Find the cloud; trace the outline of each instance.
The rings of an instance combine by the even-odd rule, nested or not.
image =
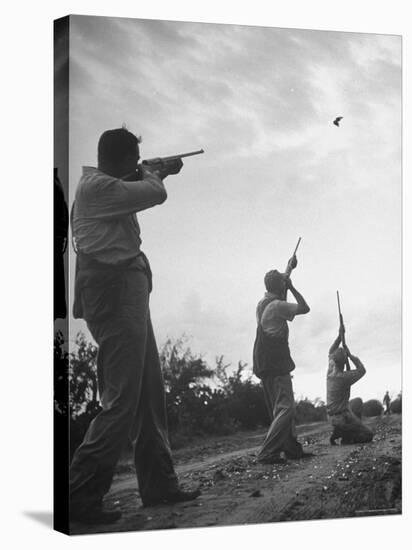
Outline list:
[[[299,236],[303,236],[295,282],[312,306],[311,314],[295,320],[291,326],[291,348],[297,364],[296,382],[301,375],[311,395],[323,395],[327,350],[336,331],[336,288],[342,292],[350,337],[355,350],[375,369],[368,379],[377,386],[384,378],[377,374],[399,372],[400,352],[400,322],[401,100],[400,38],[392,36],[125,19],[74,16],[72,25],[71,62],[71,195],[82,165],[95,162],[97,139],[102,131],[126,122],[131,130],[143,136],[142,153],[145,158],[205,147],[205,155],[187,160],[180,176],[167,178],[168,202],[139,215],[144,248],[151,260],[156,280],[151,306],[159,344],[169,335],[191,335],[195,352],[226,356],[234,365],[239,360],[250,362],[255,329],[254,309],[263,292],[262,275],[271,267],[283,268]],[[331,124],[337,114],[344,117],[340,129]]]

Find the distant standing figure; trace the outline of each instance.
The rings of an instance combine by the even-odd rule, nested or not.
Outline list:
[[[386,392],[383,399],[383,403],[385,407],[384,415],[390,414],[390,407],[391,399],[387,390]]]
[[[272,464],[285,461],[279,453],[284,452],[287,458],[298,459],[312,455],[309,453],[304,453],[301,444],[297,441],[295,425],[295,408],[291,372],[296,367],[290,355],[288,340],[289,331],[287,322],[293,321],[296,315],[306,314],[311,310],[302,295],[295,289],[288,275],[272,270],[266,274],[264,280],[267,291],[257,307],[257,333],[253,352],[254,374],[262,380],[265,399],[271,420],[271,424],[263,444],[258,455],[259,462]],[[297,303],[292,303],[285,301],[287,289],[291,292]],[[297,264],[294,256],[290,261],[294,262],[293,268]]]
[[[349,403],[351,386],[366,374],[366,369],[358,358],[352,355],[348,347],[343,348],[339,347],[342,341],[345,329],[343,325],[341,325],[338,336],[332,345],[329,351],[329,365],[327,375],[327,413],[333,427],[333,432],[330,438],[330,444],[335,445],[335,440],[341,437],[341,443],[345,444],[364,443],[372,441],[374,433],[359,420],[354,414],[350,408]],[[348,371],[344,371],[345,363],[348,357],[356,367]]]

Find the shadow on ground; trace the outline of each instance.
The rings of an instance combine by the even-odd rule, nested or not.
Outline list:
[[[53,528],[53,515],[51,511],[24,511],[23,514],[27,517],[37,522],[38,523],[51,529]]]

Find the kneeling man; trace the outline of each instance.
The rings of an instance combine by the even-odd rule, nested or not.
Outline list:
[[[350,350],[345,343],[344,347],[339,347],[344,338],[345,327],[341,325],[338,336],[332,345],[329,351],[329,365],[327,375],[327,413],[333,427],[333,432],[330,438],[330,444],[335,445],[335,440],[341,438],[341,444],[365,443],[371,441],[373,437],[374,433],[359,420],[353,413],[349,405],[351,386],[364,376],[366,372],[365,368],[359,359],[351,354]],[[350,359],[356,369],[344,370],[347,359]]]

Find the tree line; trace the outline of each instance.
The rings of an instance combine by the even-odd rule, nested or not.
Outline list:
[[[227,435],[242,430],[265,428],[269,425],[269,417],[260,383],[254,381],[247,369],[247,364],[239,361],[236,368],[232,369],[230,364],[226,364],[223,356],[216,358],[213,367],[200,355],[192,351],[185,338],[167,340],[159,352],[166,390],[166,403],[171,444],[174,448],[182,446],[196,436]],[[54,344],[55,419],[64,425],[64,419],[69,417],[71,455],[81,442],[89,424],[101,409],[98,392],[96,359],[98,348],[86,339],[83,333],[78,332],[75,342],[75,351],[67,353],[62,333],[56,333]],[[304,397],[296,402],[296,424],[327,420],[325,403],[319,398],[312,401]],[[377,416],[383,413],[382,404],[375,399],[363,403],[361,414],[365,416]],[[393,412],[401,412],[401,398],[392,402]]]

